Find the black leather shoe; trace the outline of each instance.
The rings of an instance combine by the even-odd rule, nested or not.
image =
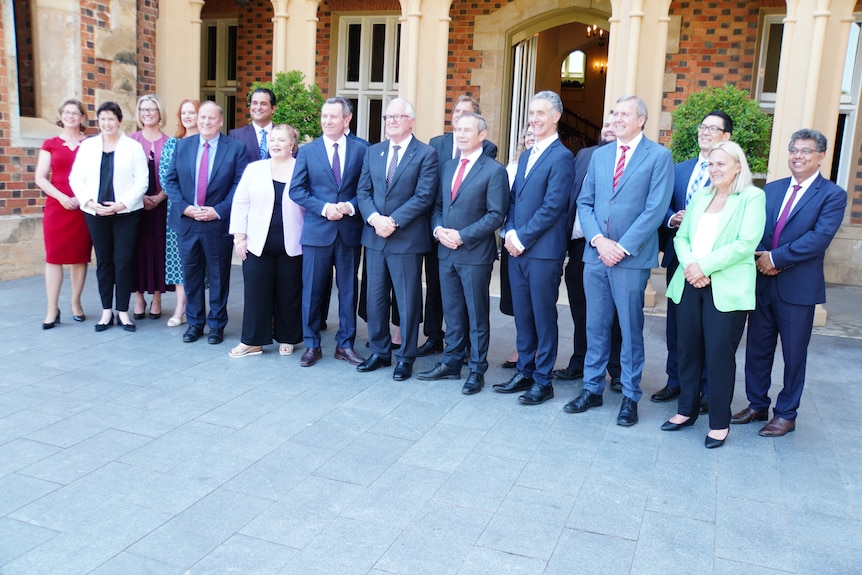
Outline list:
[[[141,320],[146,318],[146,313],[144,312],[141,313],[133,312],[133,319],[137,320]]]
[[[362,363],[356,367],[357,371],[362,372],[371,372],[383,367],[387,367],[391,365],[391,359],[385,359],[376,354],[373,354]]]
[[[527,391],[531,388],[534,382],[532,379],[525,376],[519,372],[510,379],[507,383],[497,384],[493,384],[493,390],[498,393],[510,394]]]
[[[651,401],[656,402],[666,402],[670,401],[679,396],[681,390],[677,389],[672,389],[667,386],[655,393],[651,395]]]
[[[501,365],[502,368],[507,369],[513,369],[517,367],[517,361],[515,361],[505,360]]]
[[[219,344],[223,342],[223,330],[215,328],[210,330],[208,337],[208,343],[214,345]]]
[[[418,373],[417,378],[421,380],[459,379],[461,378],[460,371],[460,367],[456,369],[452,368],[441,362],[438,362],[433,369]]]
[[[197,327],[189,325],[189,326],[183,336],[183,342],[188,343],[194,342],[198,340],[201,336],[203,332],[202,328]]]
[[[114,324],[114,317],[113,314],[107,324],[99,323],[95,324],[95,331],[98,332],[102,332],[106,330],[111,326]]]
[[[612,391],[620,393],[622,392],[623,386],[620,378],[612,378],[609,386]]]
[[[582,390],[575,399],[571,401],[564,406],[564,411],[568,413],[580,413],[588,410],[594,407],[598,407],[603,405],[603,396],[598,394],[593,394],[583,388]]]
[[[627,427],[632,426],[638,422],[637,403],[633,400],[623,395],[620,411],[617,420],[618,425]]]
[[[554,397],[554,393],[552,384],[542,385],[538,383],[534,383],[528,392],[518,397],[519,404],[528,405],[538,405]]]
[[[462,394],[467,395],[475,394],[481,391],[484,385],[484,379],[483,374],[473,371],[469,375],[462,388]]]
[[[73,313],[73,320],[76,322],[82,323],[82,322],[86,321],[86,315],[82,313],[81,315],[74,315]],[[58,324],[59,322],[59,314],[58,316]]]
[[[723,439],[719,439],[711,437],[708,434],[705,438],[705,447],[708,449],[712,449],[720,447],[726,442],[727,436]]]
[[[689,417],[689,419],[684,422],[680,423],[674,423],[669,420],[662,424],[661,430],[666,431],[677,431],[684,427],[692,426],[695,422],[697,418],[695,417]]]
[[[412,364],[406,363],[407,362],[398,361],[393,372],[393,379],[397,381],[403,381],[410,378],[412,374]]]
[[[42,329],[45,330],[54,329],[55,325],[60,323],[60,318],[61,314],[59,310],[58,311],[55,318],[52,322],[46,323],[42,322]],[[79,316],[72,316],[76,318]]]
[[[443,352],[443,340],[438,338],[433,338],[429,337],[424,344],[417,349],[416,357],[423,357]]]
[[[136,326],[133,322],[132,324],[131,322],[127,324],[125,323],[118,316],[118,323],[122,328],[123,330],[128,332],[132,332],[132,333],[136,331]]]
[[[583,370],[571,367],[567,367],[563,369],[554,370],[553,373],[554,378],[562,380],[575,380],[583,378]]]

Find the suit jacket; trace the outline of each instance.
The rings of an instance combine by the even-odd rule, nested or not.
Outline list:
[[[148,189],[149,177],[146,155],[138,142],[121,134],[114,153],[114,167],[113,180],[116,202],[124,204],[126,209],[118,213],[129,213],[143,208],[142,198]],[[82,211],[94,216],[96,211],[84,207],[89,200],[98,201],[100,182],[100,169],[102,157],[102,138],[98,134],[81,142],[69,175],[69,184],[79,203]]]
[[[580,195],[592,155],[599,148],[609,143],[601,143],[597,145],[580,149],[575,157],[575,181],[568,211],[568,229],[572,230],[577,213],[577,200]]]
[[[273,213],[275,192],[271,171],[271,160],[263,160],[248,164],[236,188],[231,208],[229,233],[234,234],[241,233],[246,235],[248,251],[257,256],[261,255],[264,249]],[[303,254],[300,240],[303,230],[304,209],[289,198],[288,191],[292,181],[288,180],[282,196],[281,207],[285,250],[290,257]],[[291,173],[295,175],[295,159],[292,163]]]
[[[438,248],[438,258],[464,264],[493,264],[497,255],[496,231],[504,221],[509,199],[508,179],[505,168],[489,156],[481,154],[458,188],[455,198],[451,198],[451,185],[460,162],[454,159],[445,162],[440,181],[440,192],[437,196],[431,220],[431,230],[439,226],[458,230],[463,244],[454,251],[440,244]]]
[[[680,210],[684,210],[689,181],[693,172],[699,161],[698,157],[674,164],[674,183],[672,197],[659,231],[660,247],[663,251],[663,257],[661,263],[661,267],[668,267],[676,257],[674,243],[674,238],[678,229],[668,227],[668,220]]]
[[[640,269],[650,269],[658,265],[658,229],[668,207],[673,189],[673,162],[669,151],[662,146],[644,137],[627,162],[617,188],[613,187],[616,145],[600,147],[592,156],[585,181],[577,203],[581,225],[588,243],[584,252],[584,263],[598,263],[598,251],[589,243],[595,236],[601,235],[617,242],[631,254],[620,261],[617,266]]]
[[[533,259],[564,259],[572,229],[566,217],[575,184],[575,166],[574,155],[557,139],[539,156],[526,177],[525,172],[530,153],[522,153],[510,195],[505,232],[515,230],[519,240],[526,249],[520,257]]]
[[[375,212],[392,218],[398,226],[394,233],[388,238],[379,237],[369,223],[363,227],[361,242],[367,248],[399,254],[421,254],[431,250],[431,237],[429,221],[429,213],[438,192],[438,168],[437,155],[433,148],[417,140],[414,136],[402,154],[388,190],[386,185],[387,157],[389,146],[388,139],[367,148],[357,189],[357,196],[362,217],[365,222]]]
[[[791,212],[781,233],[779,244],[775,249],[771,249],[773,236],[785,194],[790,185],[791,179],[787,178],[765,185],[766,201],[766,226],[758,251],[771,251],[773,263],[780,273],[772,279],[778,282],[778,291],[783,301],[798,305],[811,305],[826,302],[825,283],[823,267],[826,250],[840,227],[847,204],[847,192],[819,174],[810,187],[803,195]],[[762,289],[769,278],[760,276],[758,280],[758,292]]]
[[[246,167],[247,163],[244,146],[233,138],[220,135],[207,188],[205,205],[213,207],[220,217],[218,232],[227,234],[232,201],[236,187]],[[190,137],[178,140],[167,173],[164,189],[172,203],[169,225],[181,236],[189,233],[193,220],[183,215],[184,210],[195,203],[196,188],[195,184],[197,148],[200,144],[200,137]]]
[[[245,153],[248,164],[260,160],[260,145],[258,141],[256,132],[252,123],[240,128],[236,128],[229,131],[228,136],[241,142],[245,147]],[[270,157],[268,151],[265,160]]]
[[[452,132],[432,137],[428,144],[438,153],[438,167],[441,171],[446,163],[453,158],[454,142],[454,136]],[[497,146],[486,138],[482,145],[482,154],[487,156],[492,159],[496,159],[498,151]]]
[[[290,198],[305,209],[305,221],[302,233],[302,243],[306,245],[322,247],[331,245],[339,235],[345,244],[351,246],[359,246],[363,225],[356,197],[356,190],[368,144],[358,138],[346,138],[341,185],[337,187],[328,157],[325,140],[321,137],[308,144],[301,147],[296,160],[296,166],[290,188]],[[336,221],[331,221],[322,215],[325,203],[337,203],[342,201],[350,202],[355,210],[355,216],[346,216]]]
[[[699,259],[692,252],[692,242],[704,213],[714,197],[714,188],[710,187],[697,193],[693,196],[681,225],[675,236],[674,243],[680,264],[674,273],[666,294],[675,303],[679,303],[686,283],[684,275],[685,267],[696,260],[705,275],[710,278],[714,303],[717,310],[724,312],[755,309],[755,298],[756,269],[753,254],[762,236],[761,229],[766,219],[764,192],[755,186],[750,186],[729,196],[721,213],[718,233],[711,252]]]

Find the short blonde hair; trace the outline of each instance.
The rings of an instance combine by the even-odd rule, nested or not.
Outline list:
[[[740,167],[740,171],[736,176],[734,182],[732,183],[730,193],[735,194],[752,185],[753,179],[747,160],[745,153],[739,145],[731,140],[727,140],[719,143],[712,147],[709,153],[710,157],[714,151],[721,150],[728,154]]]

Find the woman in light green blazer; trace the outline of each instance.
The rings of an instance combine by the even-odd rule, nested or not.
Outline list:
[[[681,388],[677,414],[662,425],[662,430],[673,431],[693,424],[698,417],[700,376],[705,365],[709,374],[709,408],[710,430],[705,439],[706,448],[720,447],[728,435],[736,368],[735,353],[742,335],[748,310],[754,309],[756,273],[754,252],[763,234],[765,223],[765,196],[762,190],[752,185],[752,178],[744,153],[737,143],[726,141],[716,145],[709,153],[710,185],[694,194],[674,240],[674,245],[680,264],[668,287],[667,294],[679,307],[677,312],[679,373]]]

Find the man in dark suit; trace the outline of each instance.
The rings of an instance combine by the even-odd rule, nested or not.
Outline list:
[[[267,146],[268,138],[271,133],[273,124],[272,119],[277,103],[276,95],[270,90],[265,88],[258,88],[253,91],[250,98],[249,107],[252,124],[231,130],[228,135],[240,141],[245,147],[245,152],[248,163],[263,159],[269,158]]]
[[[611,328],[614,309],[618,315],[623,339],[621,353],[623,395],[617,425],[630,426],[638,422],[637,403],[641,396],[640,382],[644,365],[643,316],[644,294],[651,270],[658,264],[658,230],[668,206],[673,189],[673,162],[668,149],[645,138],[642,131],[648,116],[646,104],[634,95],[621,97],[614,106],[614,127],[617,145],[601,147],[593,154],[577,205],[579,217],[587,242],[584,255],[584,281],[587,300],[587,334],[588,346],[584,369],[584,387],[580,394],[563,409],[574,414],[602,405],[606,366],[610,352]]]
[[[300,359],[300,366],[309,367],[322,357],[320,330],[321,311],[330,296],[332,271],[335,267],[339,306],[339,327],[336,336],[335,358],[358,366],[366,359],[355,352],[357,276],[360,258],[360,238],[363,226],[356,199],[356,188],[368,144],[357,138],[348,138],[346,134],[352,115],[349,101],[336,96],[325,101],[321,113],[322,136],[299,150],[290,189],[290,198],[306,209],[302,234],[303,256],[303,289],[302,300],[304,341],[307,349]]]
[[[427,338],[424,344],[418,348],[417,355],[422,357],[443,351],[443,343],[445,334],[443,328],[443,309],[438,264],[437,251],[433,249],[424,256],[425,281],[426,285],[425,294],[423,329],[424,333]],[[438,166],[441,177],[444,167],[449,160],[461,156],[452,131],[432,138],[428,143],[438,153]],[[450,125],[454,129],[460,116],[465,113],[481,114],[479,103],[468,95],[461,95],[457,99],[451,113]],[[497,155],[497,146],[488,140],[482,140],[482,153],[494,160]]]
[[[223,331],[228,319],[226,308],[229,290],[232,243],[228,230],[230,211],[235,189],[247,164],[243,145],[233,138],[222,136],[219,131],[223,124],[222,108],[208,100],[199,107],[197,120],[199,137],[186,138],[178,141],[168,169],[165,190],[172,203],[170,226],[176,231],[185,281],[188,327],[183,337],[184,342],[194,342],[202,335],[205,320],[210,329],[208,341],[211,345],[223,342]],[[210,312],[206,316],[204,276],[208,279],[210,292]]]
[[[596,146],[580,149],[575,158],[575,185],[570,203],[569,219],[572,231],[568,246],[568,260],[564,273],[570,312],[573,320],[573,353],[566,368],[554,370],[554,378],[563,380],[575,380],[583,378],[583,369],[587,346],[586,321],[586,299],[584,290],[583,275],[584,266],[583,257],[586,241],[576,211],[576,202],[582,188],[592,154],[601,146],[616,140],[612,124],[613,116],[611,112],[606,116],[600,135],[600,143]],[[615,315],[612,331],[611,350],[607,370],[611,378],[610,386],[613,391],[622,392],[620,356],[622,338],[618,319]]]
[[[494,391],[501,393],[527,392],[519,397],[519,403],[535,406],[553,398],[552,373],[557,354],[558,332],[556,303],[570,229],[566,216],[575,181],[574,157],[558,138],[557,126],[562,113],[562,102],[556,93],[543,90],[532,97],[529,107],[529,123],[537,141],[528,153],[521,155],[511,192],[506,225],[504,247],[511,257],[509,261],[509,277],[513,303],[518,355],[517,372],[508,382],[494,385]]]
[[[487,133],[487,124],[479,114],[464,112],[455,124],[455,139],[459,147],[460,157],[445,163],[432,217],[432,231],[439,244],[438,251],[443,308],[448,331],[443,359],[432,370],[417,374],[422,380],[459,379],[469,337],[470,348],[469,375],[462,389],[465,395],[478,393],[484,385],[484,374],[488,369],[487,354],[490,336],[490,303],[489,288],[493,264],[497,256],[496,231],[503,222],[508,206],[509,193],[507,172],[504,167],[483,153],[482,144]]]
[[[725,112],[714,110],[706,115],[698,127],[698,143],[700,150],[699,156],[676,164],[674,168],[674,186],[672,198],[660,231],[660,242],[663,247],[663,255],[661,266],[667,268],[667,280],[668,286],[679,265],[673,242],[677,230],[681,224],[688,204],[693,194],[710,183],[707,170],[709,153],[713,146],[731,138],[733,129],[733,121]],[[667,302],[666,331],[666,343],[667,349],[666,372],[668,377],[666,386],[650,396],[652,402],[668,402],[679,396],[680,392],[677,365],[677,328],[676,317],[677,305],[668,297]],[[701,394],[705,395],[706,377],[701,381]],[[704,396],[701,401],[704,410],[706,405]]]
[[[415,118],[414,106],[405,99],[395,98],[388,104],[384,117],[387,140],[369,147],[364,160],[357,190],[360,212],[367,223],[362,232],[362,243],[366,250],[367,271],[369,278],[367,300],[368,330],[372,355],[356,369],[361,372],[369,372],[391,364],[391,341],[389,327],[390,291],[394,290],[401,322],[402,344],[396,355],[397,362],[393,375],[394,380],[405,380],[412,376],[412,365],[416,357],[421,297],[421,258],[431,247],[429,213],[438,191],[437,153],[431,147],[418,141],[412,134]]]
[[[811,334],[816,304],[826,302],[825,281],[823,268],[826,250],[840,227],[847,205],[847,192],[821,176],[819,171],[827,148],[827,139],[817,130],[803,129],[792,134],[789,150],[789,166],[792,176],[766,185],[766,224],[763,237],[756,253],[758,274],[756,308],[749,314],[745,369],[746,389],[749,406],[731,417],[731,423],[740,424],[767,420],[770,403],[771,374],[778,337],[780,336],[784,363],[784,385],[773,408],[773,417],[758,433],[763,437],[777,437],[793,431],[804,385],[808,346]]]

